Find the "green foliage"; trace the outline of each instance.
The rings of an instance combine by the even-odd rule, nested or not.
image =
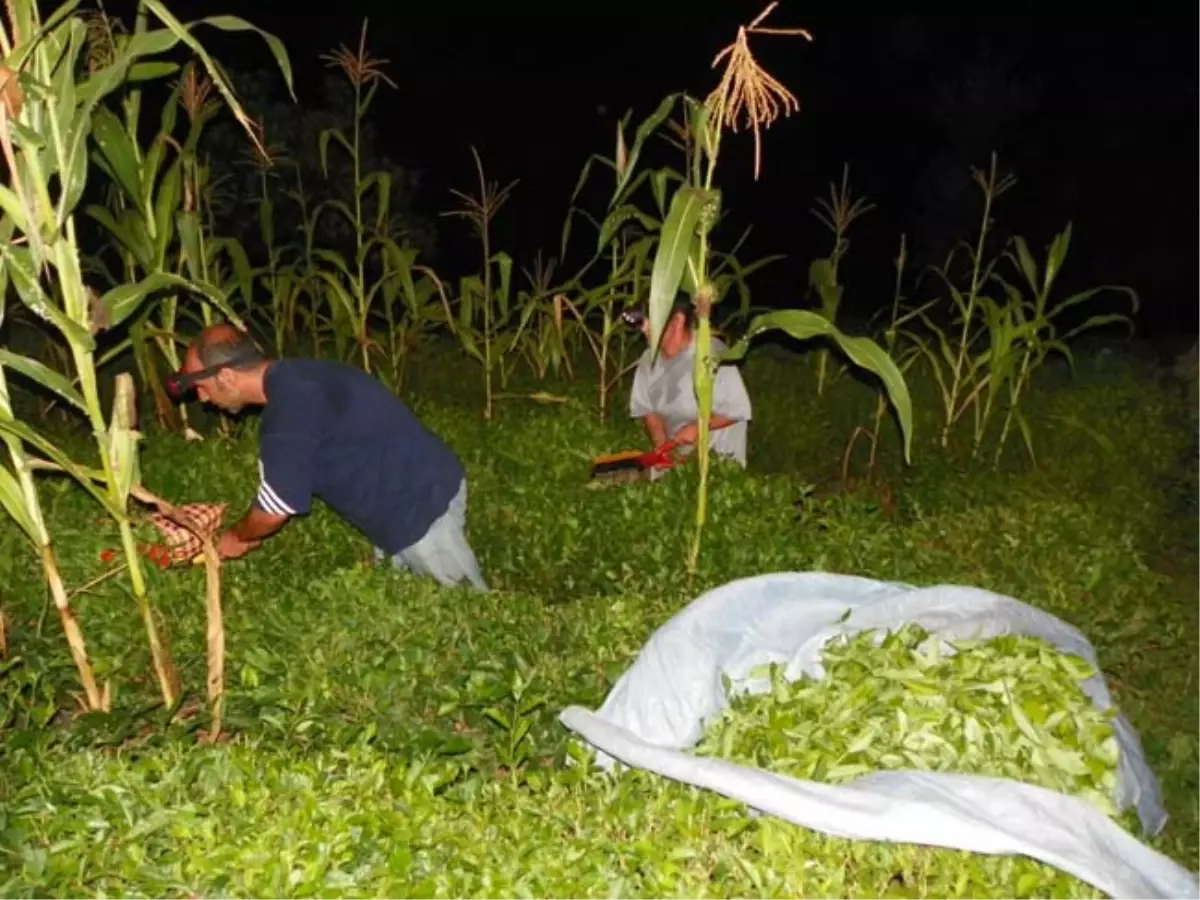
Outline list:
[[[740,358],[762,330],[827,339],[884,385],[874,396],[848,380],[798,379],[795,361],[750,354],[744,369],[756,409],[749,472],[701,458],[699,480],[682,468],[652,486],[593,493],[584,481],[592,457],[642,439],[633,421],[609,425],[632,343],[615,314],[648,298],[656,330],[678,288],[693,295],[701,312],[696,379],[703,442],[711,402],[710,309],[735,289],[749,319],[748,276],[774,257],[745,264],[710,245],[726,204],[713,180],[721,131],[707,104],[668,96],[626,143],[623,123],[608,165],[615,181],[588,263],[559,287],[545,264],[515,289],[512,257],[490,243],[489,224],[509,193],[485,181],[461,211],[481,236],[481,273],[458,278],[454,296],[406,240],[393,174],[372,164],[366,111],[383,74],[364,46],[332,56],[353,93],[353,115],[309,135],[319,174],[282,157],[236,103],[222,68],[158,0],[140,4],[133,34],[63,4],[39,30],[36,7],[22,0],[7,8],[24,107],[0,125],[11,181],[0,192],[0,324],[13,296],[47,342],[41,357],[9,344],[0,354],[0,432],[10,465],[0,475],[0,890],[6,895],[154,894],[691,895],[938,894],[1091,896],[1086,885],[1028,861],[839,841],[748,815],[734,803],[641,773],[595,773],[554,717],[568,703],[597,706],[655,628],[704,588],[768,570],[833,570],[911,582],[956,581],[1015,595],[1085,626],[1165,785],[1174,823],[1155,845],[1190,862],[1197,846],[1196,698],[1188,673],[1196,655],[1195,530],[1179,528],[1178,498],[1194,480],[1194,426],[1152,376],[1069,349],[1055,316],[1094,294],[1051,300],[1071,229],[1054,240],[1043,267],[1019,238],[1001,261],[983,260],[986,217],[966,290],[942,272],[962,334],[956,339],[922,308],[899,312],[900,282],[885,347],[835,328],[847,223],[867,208],[831,191],[832,254],[811,267],[822,309],[759,314],[729,354]],[[270,336],[275,350],[349,357],[384,380],[463,456],[471,481],[470,532],[495,593],[472,597],[372,565],[362,538],[322,507],[222,573],[229,666],[224,742],[211,747],[217,707],[205,708],[203,571],[143,571],[135,542],[154,537],[128,506],[139,480],[177,502],[248,499],[254,491],[254,425],[221,420],[220,434],[197,446],[158,388],[153,347],[174,368],[181,325],[213,322],[215,309]],[[226,113],[254,134],[256,252],[219,230],[220,174],[200,150],[205,125]],[[830,492],[825,480],[849,431],[874,410],[871,462],[885,493]],[[948,452],[903,465],[971,410],[977,451],[993,415],[1004,414],[991,472],[981,474]],[[140,84],[178,71],[158,56],[180,44],[193,54],[144,147]],[[155,399],[159,423],[135,420],[128,377],[119,378],[111,419],[102,394],[127,350]],[[20,413],[9,376],[89,421],[86,433]],[[648,166],[645,150],[679,104],[684,171]],[[84,210],[109,241],[88,256],[73,217],[98,169],[105,200]],[[1039,472],[1011,468],[1002,453],[1010,425],[1039,438]],[[897,412],[902,453],[878,441],[886,406]],[[483,396],[460,375],[464,353],[484,364]],[[280,233],[280,170],[299,221]],[[101,568],[99,557],[120,543],[129,573]],[[290,91],[291,68],[278,40],[263,34]],[[47,587],[68,641],[47,635]],[[1067,355],[1080,381],[1043,364],[1052,350]],[[200,21],[222,30],[252,30],[243,20],[221,15]],[[598,378],[576,377],[579,350],[590,351]],[[919,317],[938,341],[899,329]],[[707,556],[699,558],[699,534],[711,507]],[[602,258],[610,265],[601,285],[587,275]],[[984,193],[999,195],[994,163]],[[108,287],[85,283],[81,262]]]
[[[828,258],[818,258],[811,263],[809,269],[809,289],[818,295],[820,314],[835,326],[845,287],[839,280],[839,267],[851,244],[845,235],[853,221],[873,209],[875,204],[865,202],[865,197],[853,198],[849,189],[849,165],[844,165],[840,187],[836,191],[832,182],[829,187],[829,200],[821,199],[817,201],[822,210],[809,210],[833,234],[833,246]],[[828,349],[822,349],[817,356],[817,393],[822,394],[826,383],[829,364]]]
[[[63,588],[51,535],[45,528],[32,466],[48,462],[77,479],[115,521],[126,558],[130,588],[145,627],[163,699],[170,706],[176,697],[174,664],[159,627],[134,544],[127,507],[138,469],[132,380],[117,381],[117,403],[108,422],[100,396],[96,333],[130,318],[156,290],[185,286],[220,303],[209,283],[162,271],[182,184],[182,153],[159,182],[164,143],[156,143],[143,160],[134,137],[142,83],[174,72],[173,64],[154,59],[182,43],[201,62],[211,81],[243,126],[246,121],[222,74],[191,30],[200,23],[226,31],[255,31],[263,38],[290,86],[292,71],[279,40],[234,16],[217,16],[184,25],[157,0],[142,0],[132,35],[107,33],[106,59],[85,55],[89,26],[72,1],[62,4],[43,20],[36,5],[25,0],[7,5],[7,75],[0,135],[12,185],[0,191],[3,275],[0,279],[0,320],[11,284],[29,314],[49,324],[58,346],[69,353],[72,381],[33,361],[10,355],[5,365],[69,400],[82,411],[95,441],[87,456],[98,460],[98,478],[89,462],[81,464],[14,415],[5,374],[0,371],[0,431],[16,476],[4,482],[5,507],[37,547],[46,584],[58,610],[90,710],[106,706],[93,679],[83,638]],[[140,278],[135,285],[121,284],[99,297],[84,280],[75,216],[89,180],[88,151],[119,193],[125,217],[110,230],[128,253],[126,277]],[[123,99],[125,123],[103,104]],[[174,115],[172,106],[163,119],[167,142]],[[44,458],[29,460],[29,450]]]
[[[836,328],[828,318],[808,310],[780,310],[761,314],[752,320],[744,337],[722,355],[723,360],[736,360],[744,357],[753,338],[761,333],[778,329],[801,341],[819,336],[832,338],[852,362],[865,371],[878,375],[896,412],[904,441],[905,461],[911,461],[913,421],[911,398],[903,374],[885,350],[868,338],[848,336]]]
[[[995,227],[991,212],[996,201],[1016,184],[1015,176],[999,173],[997,156],[993,152],[989,171],[974,170],[973,177],[984,196],[982,219],[974,247],[962,241],[942,266],[931,267],[948,299],[944,309],[927,313],[928,304],[918,313],[928,338],[906,330],[903,335],[921,353],[938,383],[943,414],[940,443],[946,449],[959,422],[969,411],[972,423],[972,457],[979,455],[1001,403],[1006,408],[992,459],[998,464],[1013,425],[1017,425],[1030,459],[1036,463],[1031,426],[1020,408],[1032,375],[1055,352],[1074,362],[1068,342],[1087,331],[1114,324],[1133,325],[1128,316],[1120,313],[1093,314],[1063,333],[1060,319],[1066,310],[1089,303],[1105,291],[1126,295],[1135,314],[1140,300],[1131,288],[1109,285],[1083,290],[1058,301],[1050,298],[1066,260],[1072,233],[1071,224],[1053,238],[1046,252],[1046,261],[1040,268],[1024,237],[1014,236],[1000,254],[988,257],[986,247]],[[951,273],[959,251],[966,253],[970,276],[966,285],[956,283]],[[935,319],[949,313],[952,325],[943,328]],[[1004,302],[994,298],[998,290]],[[1000,265],[1007,262],[1007,275]]]
[[[353,131],[355,102],[353,87],[338,71],[322,72],[315,89],[301,94],[303,114],[298,116],[296,101],[287,96],[276,72],[224,59],[227,74],[249,116],[261,126],[264,139],[276,155],[278,164],[263,184],[254,156],[248,153],[245,140],[232,123],[220,120],[207,130],[199,148],[213,170],[213,180],[224,187],[213,209],[215,232],[238,240],[255,258],[269,251],[271,243],[263,241],[257,218],[262,191],[274,212],[276,234],[286,239],[305,230],[305,212],[329,200],[346,199],[354,179],[353,160],[342,154],[331,154],[323,161],[319,152],[319,135],[331,129],[347,134]],[[381,144],[375,125],[368,120],[360,131],[360,161],[363,172],[386,172],[389,192],[386,203],[390,229],[398,243],[415,247],[426,257],[437,248],[434,223],[414,208],[422,173],[397,162]],[[315,223],[314,244],[352,257],[355,241],[354,230],[343,217],[328,216]],[[378,193],[372,192],[363,197],[365,220],[374,221],[378,214]],[[301,203],[297,191],[305,194]]]
[[[880,770],[903,769],[993,776],[1029,783],[1088,800],[1106,814],[1113,815],[1119,751],[1110,720],[1115,711],[1099,712],[1078,685],[1096,673],[1085,660],[1059,652],[1041,640],[1012,635],[981,641],[941,641],[914,624],[885,635],[870,631],[830,641],[822,652],[823,677],[788,682],[780,665],[763,666],[750,677],[769,679],[768,693],[738,695],[697,746],[698,755],[721,757],[800,778],[837,784]]]
[[[721,212],[722,196],[715,179],[723,130],[728,127],[728,115],[741,101],[717,90],[702,102],[684,95],[685,132],[690,138],[688,173],[672,195],[655,249],[650,282],[647,338],[656,355],[675,298],[681,287],[691,296],[695,310],[693,387],[698,409],[696,440],[698,471],[694,537],[688,552],[689,571],[694,572],[698,563],[703,532],[708,517],[707,502],[710,465],[709,435],[715,375],[720,361],[712,355],[712,308],[724,296],[710,274],[712,233]],[[856,366],[883,378],[889,399],[901,403],[896,412],[905,439],[906,457],[911,450],[911,411],[902,405],[907,392],[903,374],[884,350],[868,337],[849,337],[833,325],[840,296],[836,273],[837,260],[845,251],[844,232],[850,221],[865,211],[859,202],[850,203],[844,178],[842,191],[828,207],[835,235],[834,258],[826,265],[814,264],[814,274],[825,289],[823,313],[795,310],[779,310],[757,316],[731,359],[744,354],[753,335],[779,329],[801,340],[818,335],[830,339]],[[823,392],[826,368],[823,356],[819,368],[818,393]],[[761,80],[762,75],[750,75],[749,81]],[[761,83],[755,89],[768,91]]]
[[[569,703],[597,707],[652,633],[700,591],[738,577],[778,570],[827,570],[916,583],[967,583],[1030,601],[1084,629],[1163,786],[1171,820],[1153,846],[1193,865],[1198,842],[1195,562],[1181,557],[1172,573],[1148,566],[1172,521],[1162,480],[1176,470],[1191,434],[1175,422],[1183,401],[1146,372],[1079,351],[1076,381],[1054,381],[1043,371],[1026,413],[1045,433],[1040,472],[1013,465],[983,472],[930,454],[905,468],[899,446],[884,446],[878,467],[899,496],[894,516],[868,495],[826,491],[845,432],[874,408],[875,397],[844,379],[816,398],[814,377],[792,359],[749,358],[744,376],[757,406],[749,472],[728,466],[713,483],[708,549],[693,580],[684,565],[695,479],[675,472],[655,484],[594,493],[585,487],[588,458],[636,438],[636,422],[598,423],[588,408],[594,384],[551,382],[566,403],[505,405],[490,424],[477,416],[483,387],[455,368],[455,350],[427,351],[414,370],[414,408],[464,458],[470,480],[469,533],[495,592],[479,596],[369,565],[370,547],[323,506],[223,572],[229,661],[225,743],[201,747],[204,619],[200,570],[146,573],[172,634],[185,691],[182,715],[170,723],[146,674],[148,655],[112,578],[73,595],[99,678],[115,685],[111,714],[76,715],[71,658],[44,621],[38,568],[15,524],[0,524],[0,605],[9,620],[8,654],[0,664],[0,892],[6,896],[195,895],[916,896],[1096,896],[1086,884],[1029,860],[829,838],[747,811],[736,803],[641,772],[595,772],[555,717]],[[200,444],[154,431],[142,452],[145,482],[173,500],[249,502],[255,488],[254,421]],[[118,534],[74,484],[62,478],[42,486],[47,521],[62,546],[62,573],[72,593],[104,572],[96,557]],[[912,380],[917,440],[935,441],[933,384]],[[1044,426],[1070,413],[1095,424],[1105,444],[1078,428]]]

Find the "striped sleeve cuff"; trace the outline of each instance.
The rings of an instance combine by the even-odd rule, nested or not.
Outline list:
[[[274,515],[292,516],[296,515],[295,510],[290,507],[271,486],[262,473],[262,464],[260,461],[260,484],[256,499],[257,505],[265,511]]]

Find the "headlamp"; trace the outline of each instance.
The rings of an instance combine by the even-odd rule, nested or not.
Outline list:
[[[222,363],[194,372],[186,373],[181,370],[171,374],[166,379],[164,385],[171,398],[176,401],[180,400],[193,390],[197,383],[218,374],[222,369],[236,367],[257,361],[261,358],[257,348],[252,347],[236,355]]]

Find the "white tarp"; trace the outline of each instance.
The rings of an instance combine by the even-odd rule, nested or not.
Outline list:
[[[927,844],[987,853],[1028,855],[1070,873],[1114,897],[1200,898],[1197,876],[1135,838],[1088,802],[1010,779],[911,771],[878,772],[838,786],[796,779],[687,752],[727,704],[721,675],[729,677],[735,691],[763,692],[768,686],[766,679],[750,679],[749,671],[768,662],[786,664],[786,677],[824,677],[819,659],[825,642],[836,636],[915,623],[947,639],[986,638],[1010,633],[1036,636],[1099,667],[1093,646],[1078,630],[1053,616],[1017,600],[974,588],[948,585],[925,588],[825,573],[778,573],[737,580],[702,595],[662,626],[650,639],[632,666],[622,675],[597,713],[574,705],[563,711],[559,720],[596,748],[599,764],[609,769],[615,760],[740,800],[754,809],[823,833],[855,839]],[[1116,801],[1119,809],[1134,805],[1147,832],[1156,834],[1166,822],[1155,777],[1146,764],[1139,737],[1126,718],[1119,714],[1113,724],[1121,752]],[[1112,705],[1103,677],[1094,676],[1081,686],[1100,710]]]

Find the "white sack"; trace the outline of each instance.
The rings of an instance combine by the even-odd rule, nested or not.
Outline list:
[[[986,853],[1025,854],[1070,873],[1115,897],[1200,897],[1197,876],[1137,840],[1091,804],[1069,796],[1007,779],[911,771],[878,772],[838,786],[791,778],[686,752],[727,705],[721,675],[730,678],[736,691],[764,692],[769,681],[749,678],[750,670],[767,663],[786,663],[786,677],[824,677],[819,658],[828,639],[876,628],[893,630],[909,622],[950,640],[1021,634],[1038,637],[1099,667],[1093,646],[1079,631],[1050,614],[1013,599],[974,588],[946,585],[921,589],[852,576],[817,573],[778,573],[732,581],[701,596],[662,626],[613,688],[598,713],[575,706],[564,709],[559,720],[596,748],[600,765],[610,769],[614,760],[717,792],[804,827],[847,838],[934,845]],[[1155,777],[1146,765],[1139,737],[1126,718],[1119,714],[1113,722],[1121,753],[1115,801],[1119,809],[1134,805],[1147,833],[1157,833],[1167,821]],[[1081,687],[1101,711],[1113,705],[1100,675],[1086,680]]]

